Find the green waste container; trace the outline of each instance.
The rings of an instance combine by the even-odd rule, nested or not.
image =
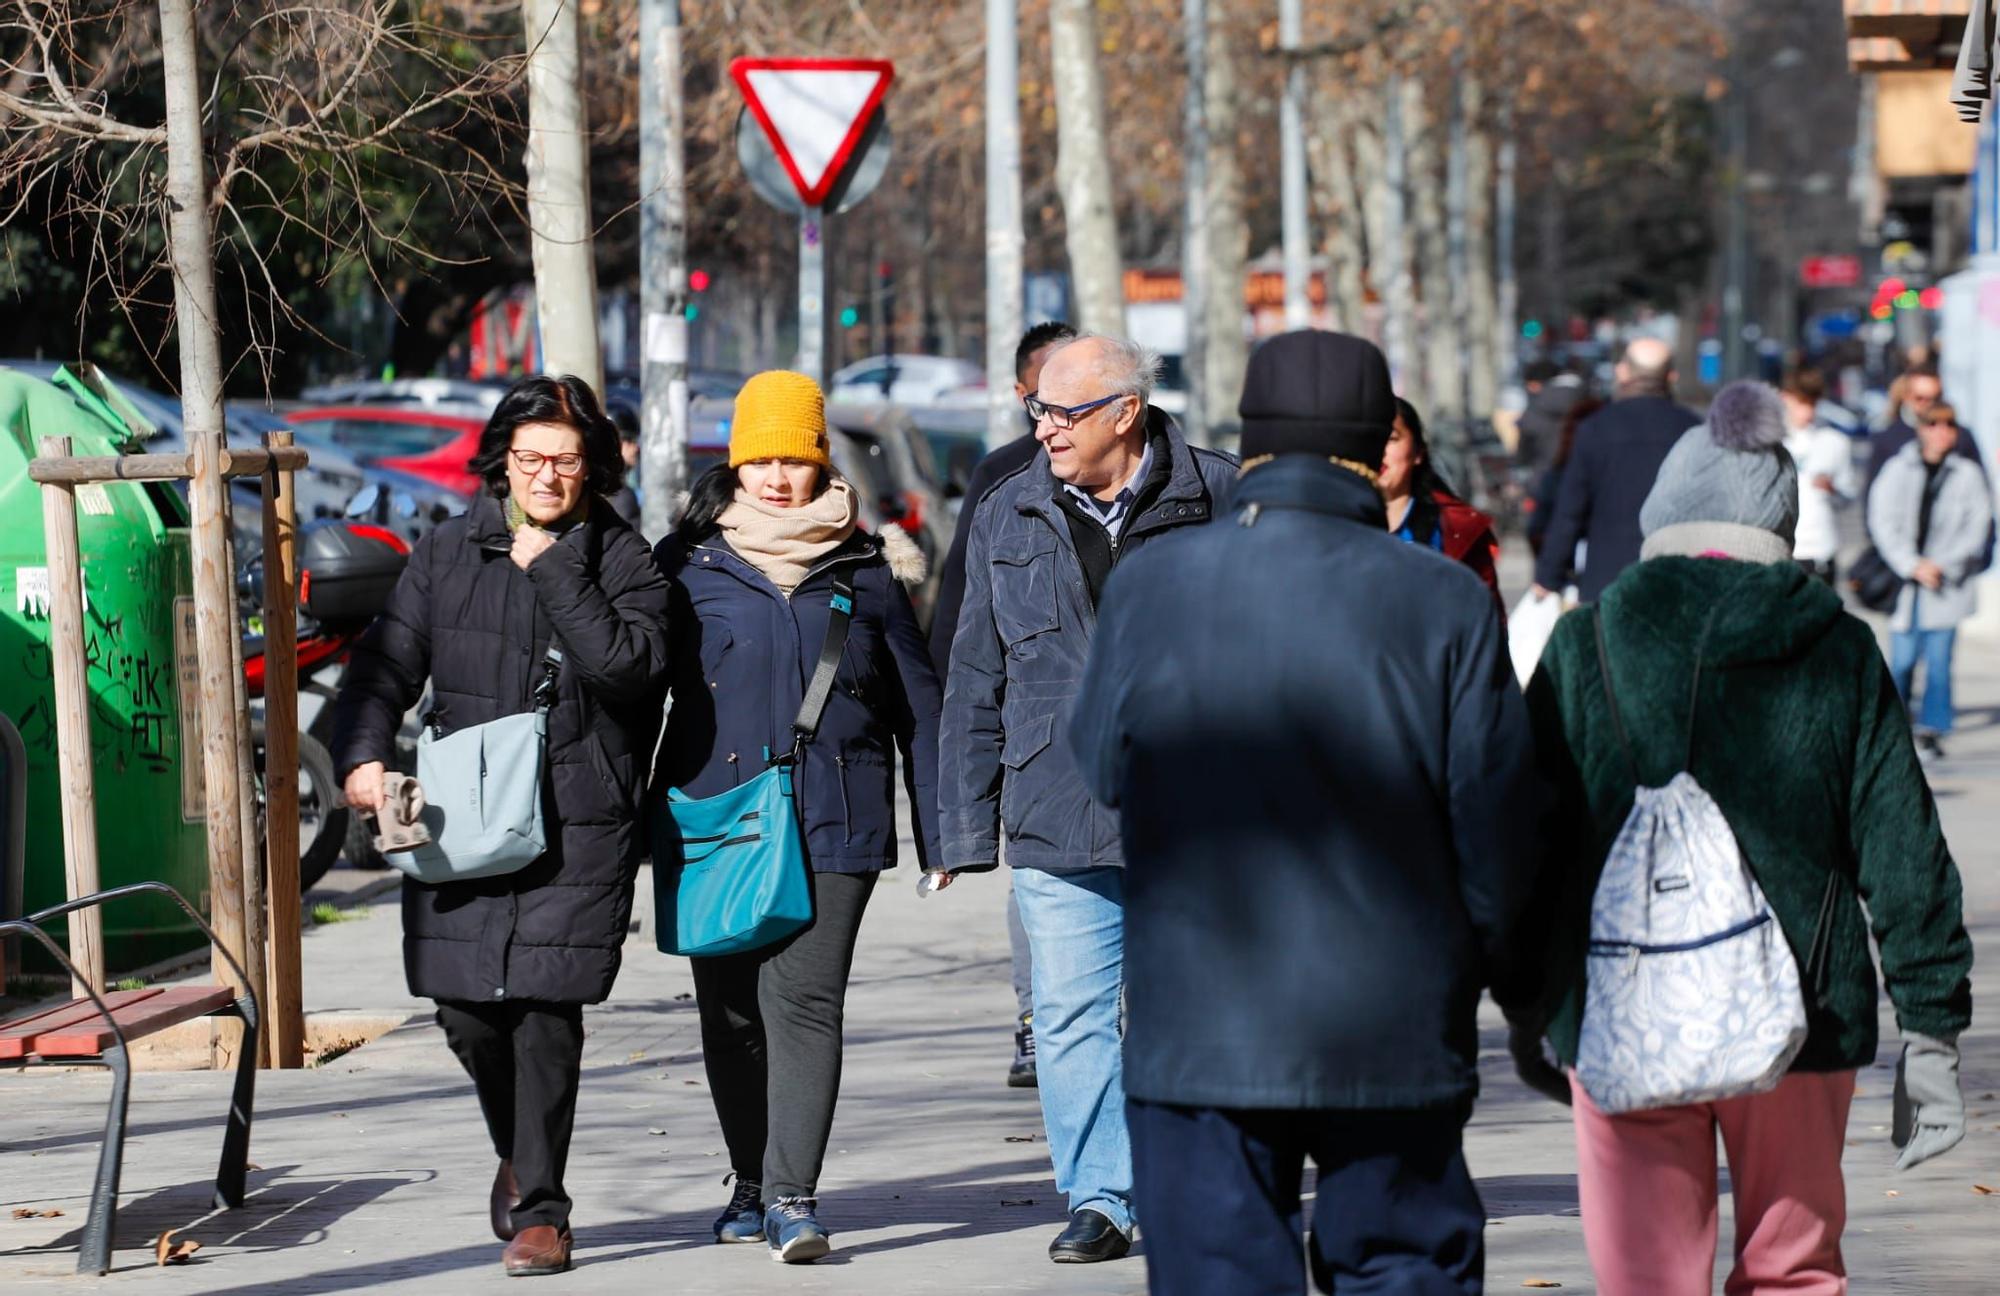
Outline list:
[[[163,880],[207,911],[207,868],[187,518],[181,496],[170,484],[117,482],[76,488],[76,506],[86,603],[85,647],[91,708],[101,887],[144,880]],[[65,371],[52,384],[0,367],[0,710],[18,727],[28,755],[25,907],[31,912],[67,898],[49,638],[50,622],[41,489],[26,474],[44,436],[68,436],[75,455],[117,455],[133,434],[102,396]],[[111,972],[129,971],[199,946],[203,938],[165,897],[136,897],[104,909],[106,964]],[[66,939],[66,924],[56,923],[51,934]]]

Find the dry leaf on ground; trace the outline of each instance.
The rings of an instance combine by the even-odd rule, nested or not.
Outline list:
[[[175,1241],[176,1231],[168,1230],[157,1239],[155,1245],[156,1263],[160,1266],[185,1263],[203,1246],[200,1242],[190,1239]]]
[[[1531,1278],[1523,1281],[1522,1288],[1548,1289],[1560,1288],[1562,1284],[1558,1281],[1536,1278]]]
[[[26,1207],[13,1209],[12,1215],[14,1219],[47,1218],[58,1218],[63,1217],[64,1213],[61,1209],[52,1209],[38,1210]]]
[[[2000,1190],[1984,1184],[1975,1183],[1972,1186],[1974,1193],[1984,1196],[2000,1194]]]

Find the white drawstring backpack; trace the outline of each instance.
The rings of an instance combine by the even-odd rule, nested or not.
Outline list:
[[[1780,1082],[1807,1038],[1806,1009],[1797,962],[1721,810],[1690,772],[1702,659],[1714,613],[1697,644],[1687,748],[1681,771],[1663,787],[1644,786],[1618,709],[1600,611],[1592,610],[1599,661],[1614,729],[1634,774],[1635,803],[1608,854],[1591,906],[1586,994],[1576,1066],[1578,1081],[1600,1109],[1611,1114],[1696,1103],[1771,1090]]]

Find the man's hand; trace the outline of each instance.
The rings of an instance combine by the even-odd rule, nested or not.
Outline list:
[[[384,802],[384,786],[385,766],[381,761],[360,764],[348,773],[344,786],[344,794],[348,805],[355,810],[370,814],[378,813]]]
[[[1944,578],[1943,569],[1932,560],[1925,558],[1918,561],[1912,573],[1912,579],[1925,588],[1935,591],[1941,588]]]
[[[554,545],[555,541],[548,533],[535,526],[523,524],[514,534],[510,557],[519,568],[526,571],[534,560]]]
[[[1811,478],[1811,485],[1820,492],[1830,494],[1834,492],[1835,486],[1833,479],[1830,474],[1821,473]]]
[[[1540,602],[1552,596],[1552,591],[1536,583],[1531,585],[1529,592],[1536,602]]]

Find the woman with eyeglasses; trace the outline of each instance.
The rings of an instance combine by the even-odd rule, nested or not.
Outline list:
[[[829,1253],[829,1234],[817,1217],[818,1184],[840,1085],[845,992],[863,915],[879,877],[899,861],[893,772],[900,756],[920,868],[940,868],[937,808],[939,685],[904,583],[922,580],[924,560],[913,539],[893,524],[872,535],[859,529],[856,489],[832,466],[821,389],[805,374],[769,370],[750,378],[735,399],[727,465],[717,465],[696,482],[678,530],[657,547],[655,559],[673,583],[676,612],[670,710],[655,772],[654,793],[664,799],[671,788],[694,800],[722,795],[763,774],[771,758],[797,749],[793,781],[811,887],[813,919],[806,927],[764,948],[691,959],[706,1071],[736,1186],[712,1229],[717,1243],[764,1244],[777,1261],[806,1264]],[[799,746],[794,725],[824,652],[839,663],[810,739]],[[655,858],[661,887],[679,860]]]
[[[583,1006],[605,1000],[618,970],[643,846],[637,809],[659,722],[659,696],[668,660],[668,589],[644,542],[604,500],[624,478],[618,433],[584,380],[569,376],[526,378],[504,395],[484,430],[471,468],[486,484],[465,515],[445,521],[419,542],[385,612],[357,645],[339,697],[334,749],[349,804],[368,814],[382,808],[385,767],[405,716],[429,687],[427,722],[440,736],[534,709],[537,686],[555,670],[542,799],[547,852],[520,872],[438,885],[403,883],[404,961],[411,992],[438,1001],[437,1021],[473,1081],[498,1160],[489,1200],[508,1275],[556,1274],[571,1267],[570,1199],[562,1185],[579,1085]]]

